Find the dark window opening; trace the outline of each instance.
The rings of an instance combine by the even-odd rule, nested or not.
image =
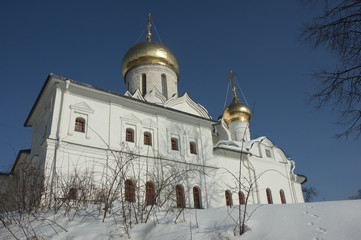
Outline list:
[[[155,193],[154,184],[151,182],[147,182],[146,185],[146,205],[154,205],[155,201]]]
[[[284,192],[281,188],[280,192],[280,196],[281,202],[282,204],[286,204],[286,201]]]
[[[146,86],[147,88],[146,83],[146,74],[142,74],[142,96],[145,96],[146,94]]]
[[[134,142],[134,130],[130,128],[127,128],[126,131],[126,141],[130,142]]]
[[[190,142],[190,153],[195,154],[197,154],[196,146],[195,142]]]
[[[77,119],[76,117],[75,126],[75,131],[79,132],[83,132],[84,134],[85,130],[85,119],[80,117],[78,117]]]
[[[71,188],[69,191],[68,195],[68,199],[72,199],[73,200],[77,199],[77,189],[75,188]]]
[[[272,195],[271,191],[268,187],[266,190],[267,200],[268,204],[273,204]]]
[[[164,74],[161,75],[162,91],[162,95],[166,97],[167,98],[168,98],[167,83],[166,75]]]
[[[135,196],[134,185],[132,181],[128,179],[128,180],[125,181],[125,200],[129,202],[135,202]]]
[[[239,204],[241,205],[245,204],[245,198],[243,192],[240,191],[238,194],[239,194]]]
[[[231,192],[228,190],[226,190],[225,193],[226,202],[226,206],[232,206],[232,199]]]
[[[150,145],[151,147],[152,143],[152,136],[150,132],[144,132],[144,145]]]
[[[198,187],[194,187],[193,190],[194,204],[194,208],[199,209],[201,208],[200,193],[199,189]]]
[[[184,208],[185,206],[184,193],[182,185],[177,185],[176,188],[176,197],[177,207],[180,208]]]
[[[171,138],[171,149],[173,150],[177,150],[178,152],[178,139],[176,138]]]

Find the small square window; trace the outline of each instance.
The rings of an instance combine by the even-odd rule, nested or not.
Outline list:
[[[178,151],[179,150],[178,147],[178,139],[176,138],[171,138],[171,149],[174,150]]]

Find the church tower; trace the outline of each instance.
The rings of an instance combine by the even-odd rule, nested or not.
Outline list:
[[[147,94],[158,92],[155,94],[161,94],[164,98],[166,100],[173,97],[178,97],[179,66],[176,58],[170,49],[160,43],[152,42],[150,30],[152,17],[149,13],[147,25],[148,32],[146,33],[147,41],[139,43],[130,48],[125,55],[122,62],[122,72],[126,86],[127,91],[134,95],[138,88],[142,96],[148,101],[153,102],[153,98],[147,98]]]
[[[243,104],[238,98],[236,94],[236,90],[234,80],[235,73],[234,75],[231,70],[230,80],[232,80],[233,86],[232,91],[233,89],[233,98],[231,103],[225,110],[223,115],[223,119],[228,126],[230,131],[232,140],[239,141],[250,141],[250,135],[249,126],[252,115],[250,110],[247,105]]]

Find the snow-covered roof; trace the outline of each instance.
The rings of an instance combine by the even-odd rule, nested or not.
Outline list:
[[[249,151],[252,147],[255,142],[260,142],[268,138],[264,136],[248,141],[235,141],[221,140],[216,143],[213,148],[216,149],[216,148],[220,148],[239,152],[250,153]]]

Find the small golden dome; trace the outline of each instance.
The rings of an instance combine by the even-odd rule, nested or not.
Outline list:
[[[121,68],[122,66],[122,73],[124,78],[130,69],[136,66],[143,64],[159,64],[167,66],[174,70],[179,77],[179,67],[178,62],[175,56],[170,49],[163,45],[159,43],[147,41],[148,42],[142,42],[137,44],[130,48],[123,58]]]
[[[223,120],[228,124],[234,120],[240,119],[242,121],[247,121],[249,122],[251,120],[252,114],[250,110],[246,105],[242,103],[238,100],[237,96],[234,96],[232,102],[226,109],[224,112],[223,116]]]

